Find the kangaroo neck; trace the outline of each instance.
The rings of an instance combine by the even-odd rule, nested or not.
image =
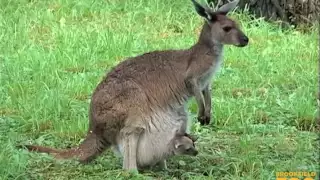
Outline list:
[[[204,24],[201,31],[198,41],[194,46],[200,48],[206,49],[208,55],[214,56],[219,55],[222,53],[223,49],[223,44],[220,42],[212,39],[211,30],[210,26],[206,23],[204,23]]]

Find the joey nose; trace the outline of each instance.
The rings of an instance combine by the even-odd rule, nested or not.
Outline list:
[[[196,156],[198,153],[198,151],[194,151],[193,155]]]

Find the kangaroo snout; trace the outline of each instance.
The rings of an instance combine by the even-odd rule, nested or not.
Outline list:
[[[239,44],[236,46],[240,47],[243,47],[247,45],[249,42],[249,38],[245,35],[241,35],[243,36],[240,36],[239,40]]]

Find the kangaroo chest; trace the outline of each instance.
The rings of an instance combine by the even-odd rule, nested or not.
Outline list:
[[[211,84],[212,79],[216,73],[221,67],[222,63],[222,52],[218,55],[214,56],[214,59],[211,65],[207,67],[205,71],[199,76],[198,81],[200,88],[203,89],[209,85]]]
[[[201,64],[197,66],[200,67],[197,78],[198,85],[201,89],[202,90],[209,85],[210,87],[211,81],[212,79],[221,66],[223,61],[223,44],[219,44],[215,43],[209,50],[209,48],[205,50],[199,52],[199,53],[203,53],[202,56],[198,56],[199,59],[197,61]]]

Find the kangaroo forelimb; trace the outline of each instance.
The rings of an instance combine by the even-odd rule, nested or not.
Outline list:
[[[203,114],[199,114],[198,117],[199,122],[203,125],[206,125],[210,123],[211,119],[211,106],[212,102],[211,97],[211,85],[207,85],[203,91],[202,92],[204,99],[204,109],[201,113]]]

